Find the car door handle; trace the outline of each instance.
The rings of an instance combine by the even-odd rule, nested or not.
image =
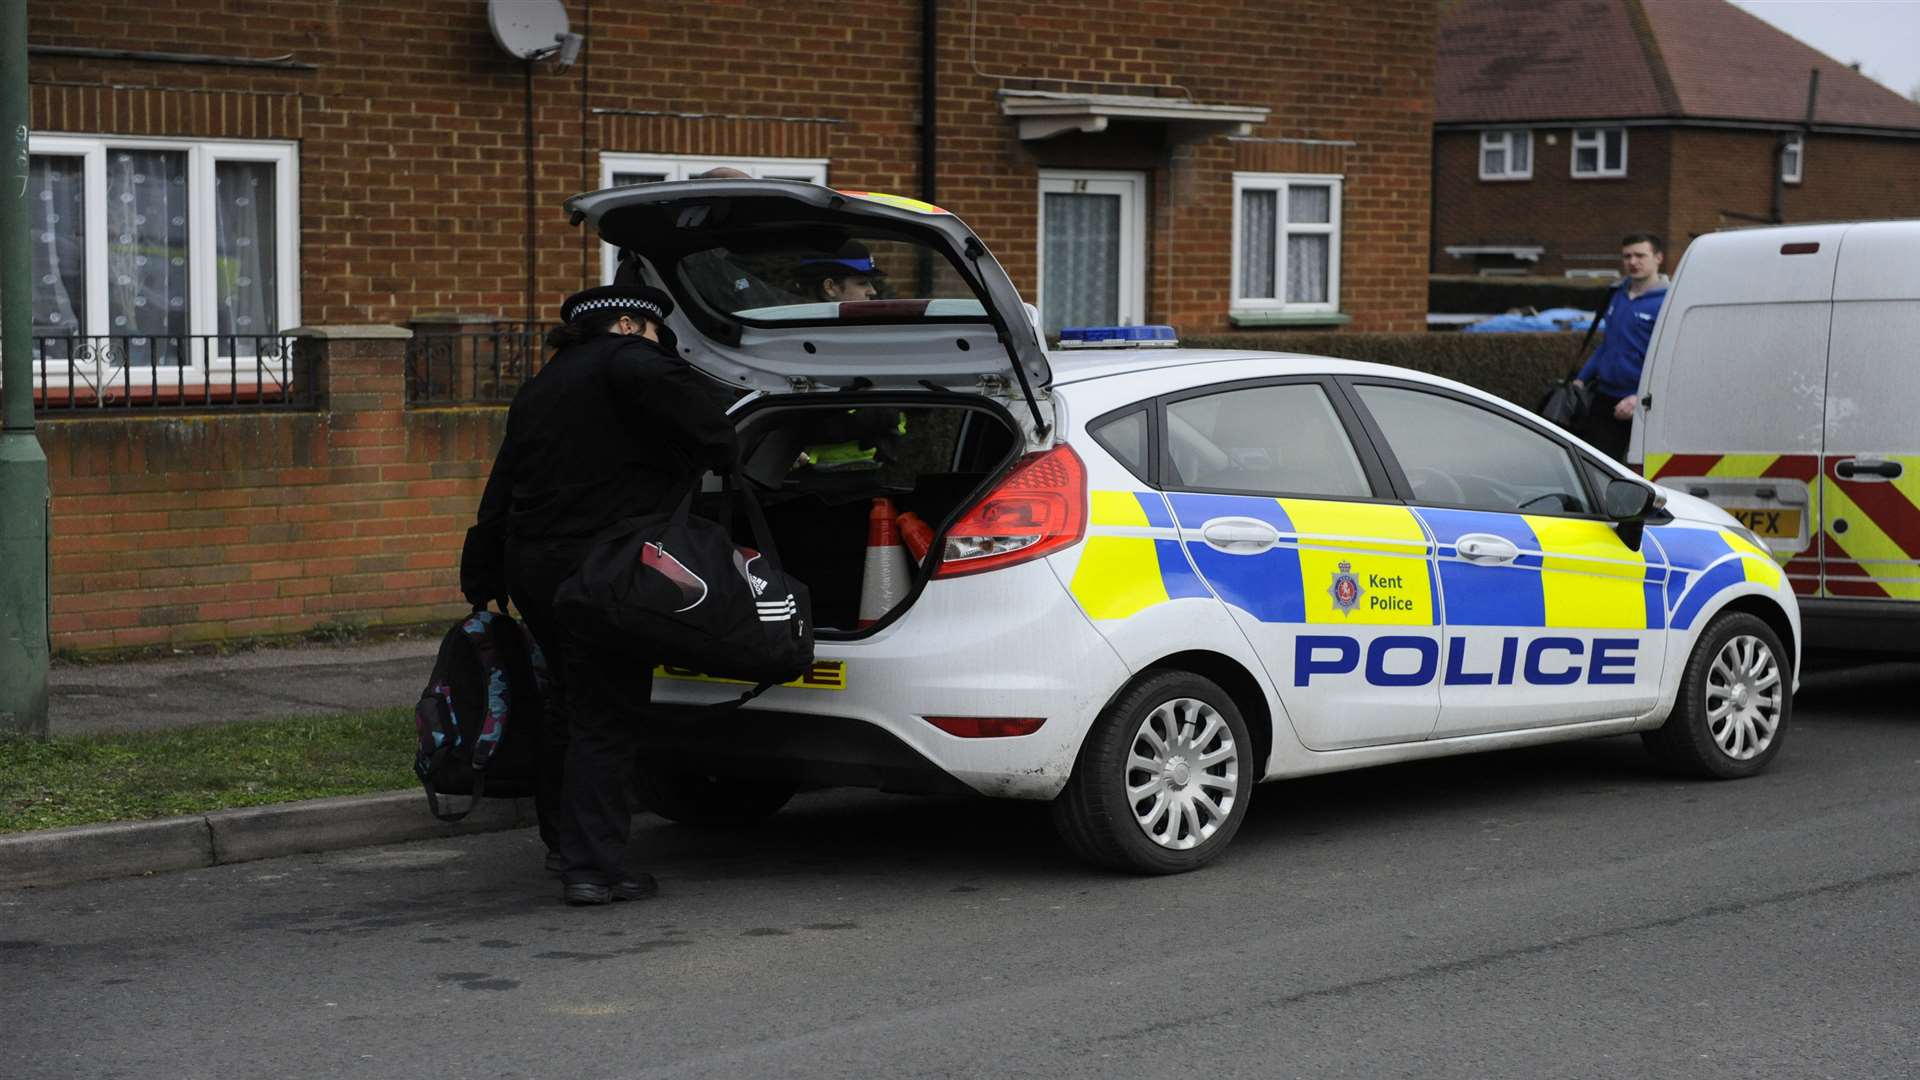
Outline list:
[[[1461,557],[1471,562],[1487,565],[1501,565],[1513,562],[1519,556],[1519,550],[1514,543],[1504,538],[1489,534],[1468,534],[1459,537],[1455,543],[1455,548]]]
[[[1228,554],[1257,554],[1275,546],[1281,538],[1278,529],[1255,518],[1214,518],[1202,525],[1201,535],[1209,546]]]
[[[1892,479],[1900,477],[1903,473],[1903,464],[1897,461],[1889,461],[1866,458],[1850,458],[1837,461],[1834,467],[1836,476],[1842,479],[1854,479],[1862,477],[1870,477]]]

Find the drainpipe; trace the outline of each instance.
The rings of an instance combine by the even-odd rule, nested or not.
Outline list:
[[[34,430],[31,353],[31,266],[28,230],[29,132],[26,0],[0,0],[0,139],[4,139],[5,160],[0,165],[0,369],[0,539],[0,735],[47,736],[47,689],[50,652],[48,570],[48,465]]]
[[[937,205],[937,0],[921,0],[920,193],[921,201]],[[916,253],[915,270],[919,296],[933,295],[933,266],[930,251],[922,248]]]

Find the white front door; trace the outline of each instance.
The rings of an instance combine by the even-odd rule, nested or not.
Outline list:
[[[1045,332],[1053,337],[1065,326],[1135,325],[1145,320],[1145,173],[1097,171],[1042,171],[1040,175],[1038,304]]]

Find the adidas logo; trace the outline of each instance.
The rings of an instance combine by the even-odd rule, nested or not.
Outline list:
[[[764,601],[755,601],[760,622],[783,622],[797,617],[797,603],[790,592],[782,600]]]

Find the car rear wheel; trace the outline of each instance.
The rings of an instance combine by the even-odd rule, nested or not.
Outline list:
[[[1193,870],[1211,861],[1226,847],[1244,818],[1253,782],[1252,743],[1239,709],[1225,692],[1206,678],[1183,672],[1164,672],[1147,677],[1120,695],[1101,715],[1083,745],[1071,780],[1052,808],[1056,829],[1078,855],[1098,864],[1141,873],[1164,874]]]
[[[796,787],[788,782],[715,776],[660,768],[643,760],[636,770],[635,792],[644,807],[671,821],[692,826],[740,826],[754,823],[773,815],[791,799]]]
[[[1761,618],[1745,612],[1725,612],[1706,627],[1689,658],[1673,712],[1661,728],[1643,734],[1643,740],[1656,759],[1676,770],[1713,778],[1740,778],[1762,771],[1784,743],[1792,711],[1790,660],[1776,633]]]

